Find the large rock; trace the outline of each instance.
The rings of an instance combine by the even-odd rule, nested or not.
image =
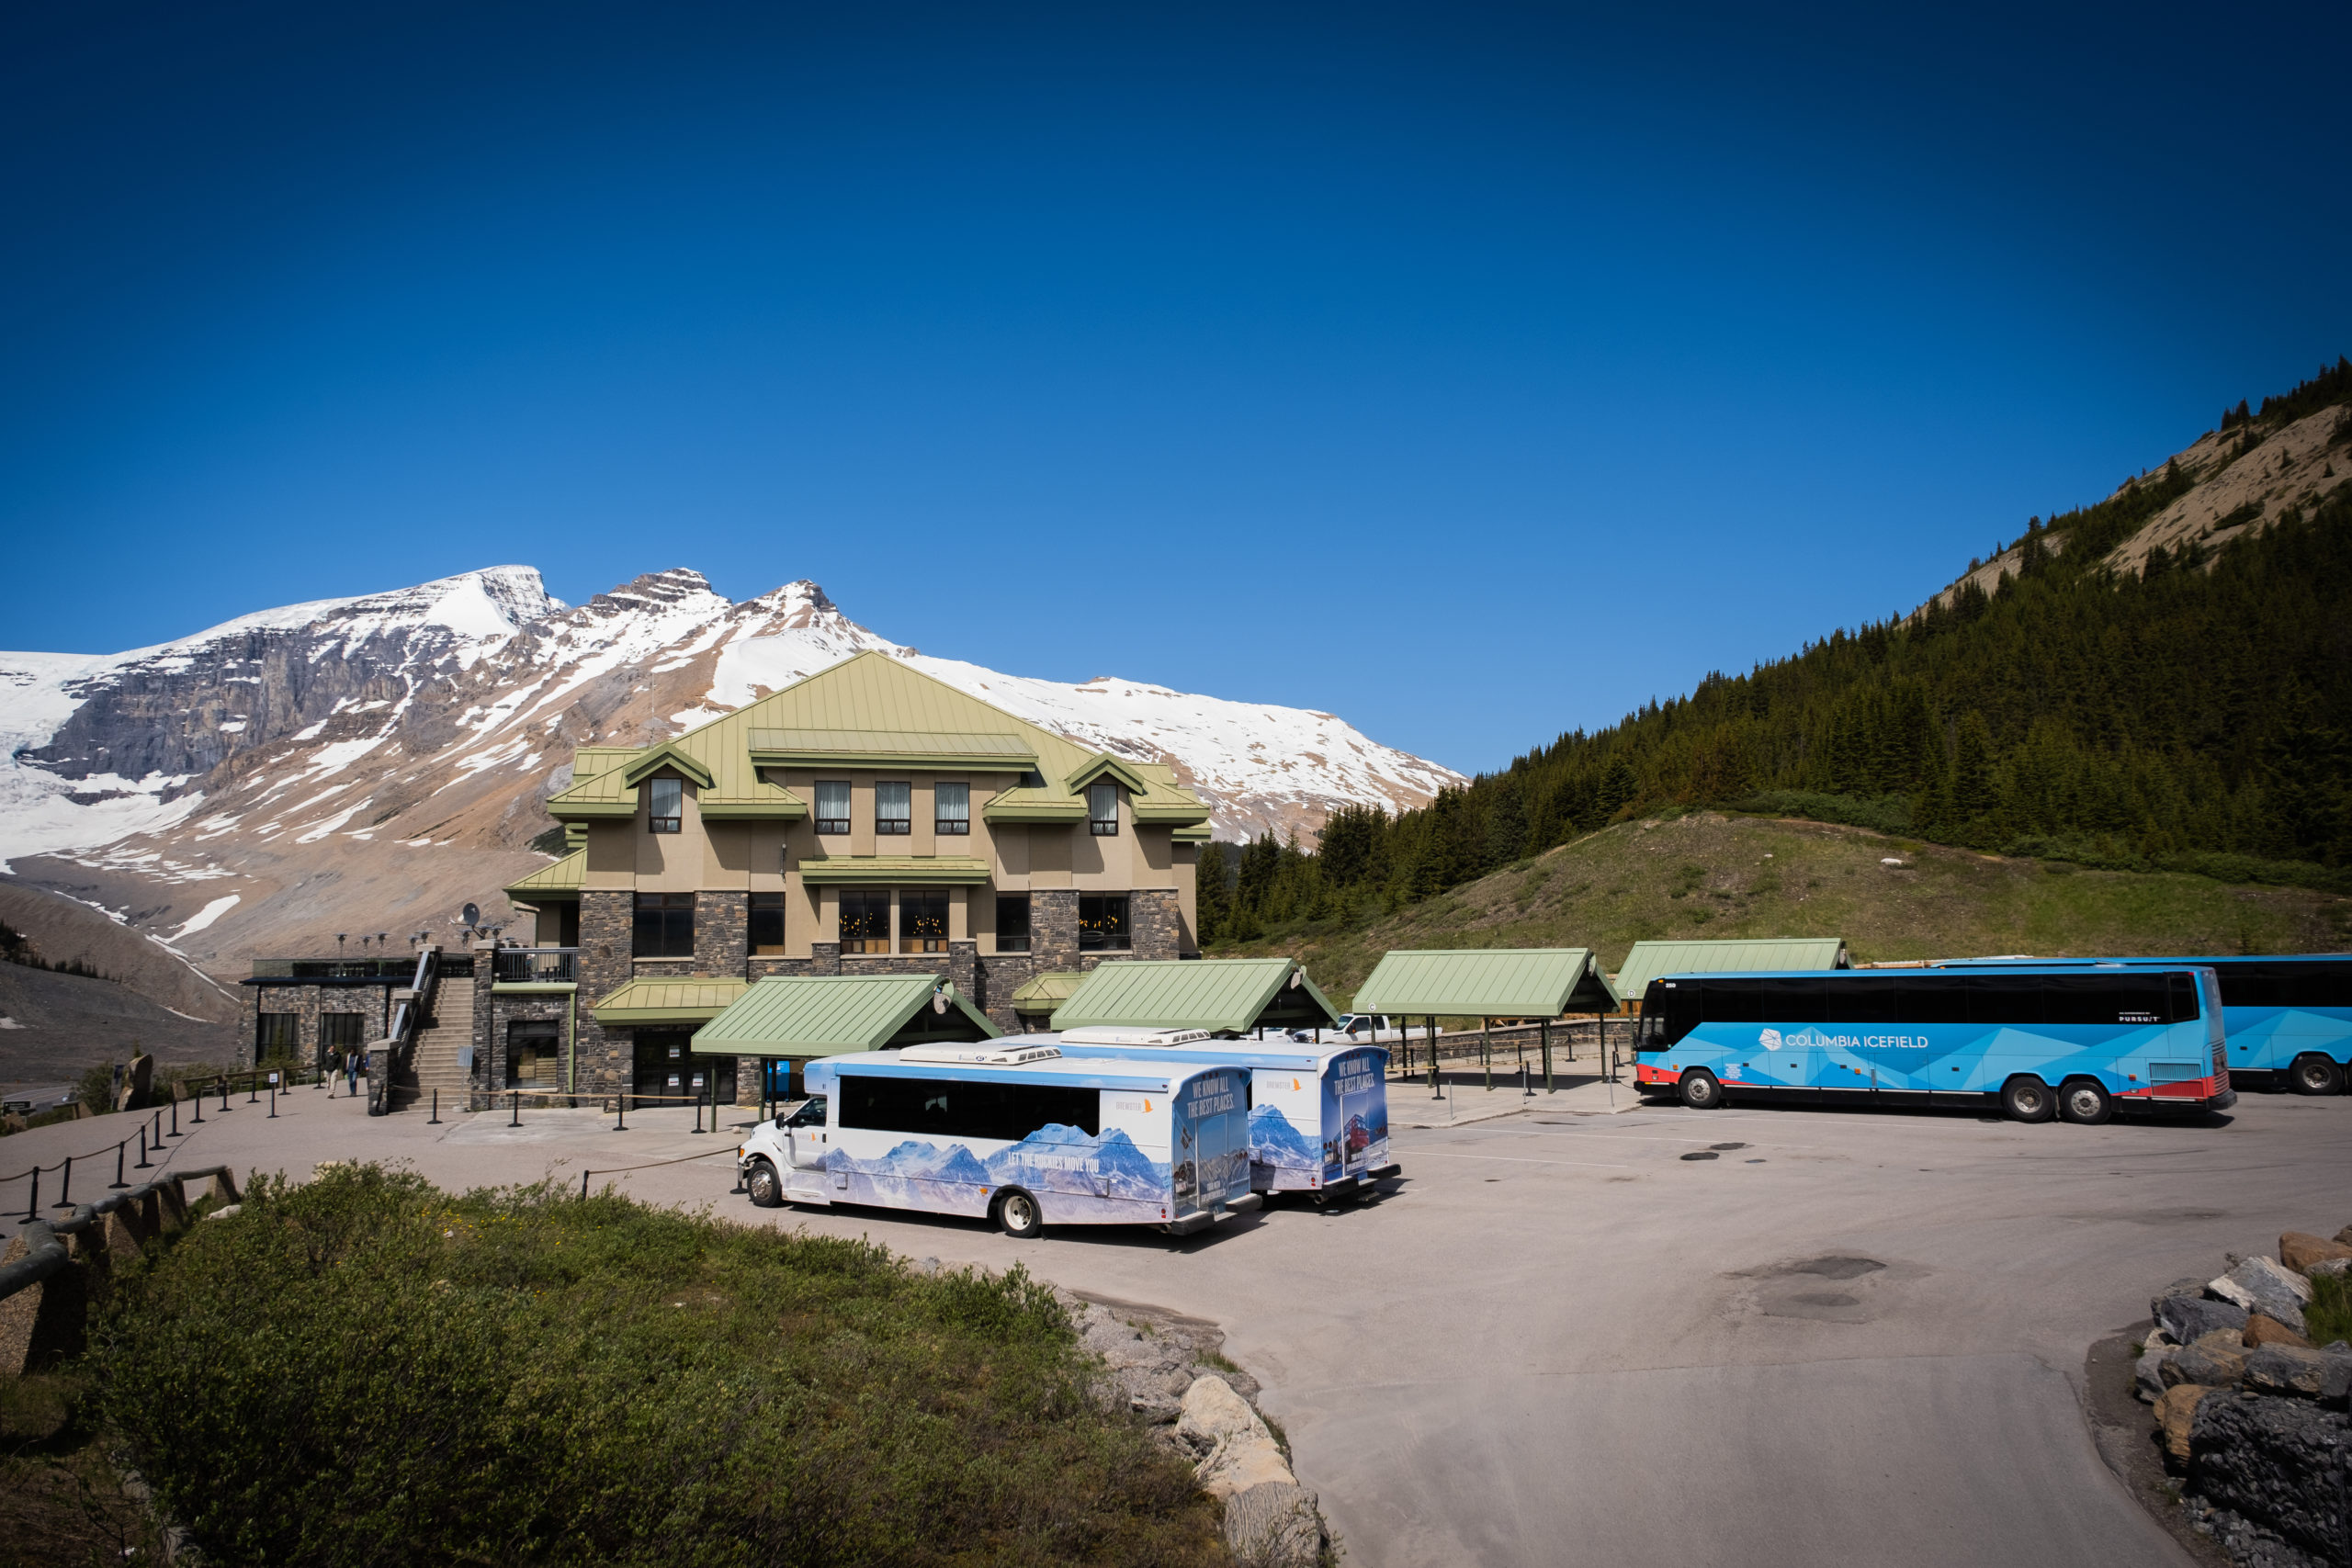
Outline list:
[[[2243,1342],[2248,1348],[2257,1348],[2267,1345],[2284,1345],[2306,1348],[2312,1348],[2309,1339],[2264,1314],[2258,1312],[2251,1314],[2243,1335]]]
[[[2192,1457],[2191,1438],[2194,1416],[2199,1403],[2214,1391],[2203,1386],[2185,1383],[2171,1387],[2156,1404],[2154,1414],[2166,1451],[2175,1461],[2186,1462]]]
[[[1240,1562],[1253,1568],[1311,1568],[1318,1562],[1323,1542],[1323,1529],[1317,1495],[1294,1483],[1268,1482],[1234,1495],[1227,1500],[1224,1526],[1227,1544]]]
[[[2327,1562],[2352,1562],[2352,1525],[2344,1502],[2352,1492],[2352,1418],[2304,1400],[2218,1392],[2195,1402],[2190,1416],[2191,1486],[2210,1503],[2236,1512]]]
[[[2337,1243],[2352,1246],[2352,1225],[2348,1225],[2338,1232],[2334,1238]]]
[[[1210,1374],[1197,1379],[1185,1393],[1176,1432],[1178,1442],[1195,1456],[1195,1479],[1203,1490],[1215,1496],[1228,1497],[1269,1483],[1297,1483],[1261,1416],[1221,1378]]]
[[[2278,1241],[2278,1260],[2287,1269],[2309,1276],[2314,1264],[2327,1260],[2352,1261],[2352,1246],[2303,1233],[2290,1231],[2281,1235]]]
[[[2352,1355],[2275,1344],[2252,1351],[2246,1358],[2242,1376],[2246,1388],[2256,1392],[2342,1404],[2352,1389]]]
[[[2273,1258],[2260,1257],[2245,1259],[2224,1275],[2209,1282],[2207,1288],[2211,1296],[2245,1308],[2250,1314],[2257,1310],[2300,1333],[2304,1329],[2303,1306],[2311,1300],[2312,1287],[2306,1279],[2283,1268]]]
[[[2339,1277],[2352,1269],[2352,1258],[2330,1258],[2314,1262],[2306,1271],[2307,1277],[2314,1279],[2330,1276]]]
[[[2224,1329],[2242,1334],[2250,1315],[2245,1308],[2232,1303],[2186,1295],[2169,1295],[2157,1299],[2155,1314],[2156,1324],[2177,1343],[2186,1346],[2207,1333]]]
[[[2152,1319],[2161,1319],[2165,1303],[2167,1300],[2179,1297],[2200,1299],[2204,1296],[2205,1281],[2202,1278],[2182,1278],[2162,1290],[2151,1300],[2150,1315]]]
[[[2162,1380],[2167,1383],[2222,1387],[2234,1384],[2244,1372],[2249,1354],[2236,1331],[2217,1329],[2173,1354],[2160,1370]]]
[[[2141,1400],[2153,1404],[2161,1399],[2167,1385],[2163,1378],[2163,1371],[2168,1360],[2177,1353],[2177,1348],[2167,1346],[2152,1346],[2139,1358],[2134,1366],[2134,1392]]]

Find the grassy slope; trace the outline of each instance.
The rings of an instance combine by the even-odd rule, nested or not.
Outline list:
[[[1838,935],[1847,939],[1858,961],[1995,953],[2223,953],[2327,950],[2352,942],[2352,899],[2295,888],[2232,886],[2190,874],[2098,872],[1960,850],[1810,821],[1706,814],[1617,825],[1351,931],[1333,922],[1212,952],[1211,957],[1280,952],[1297,955],[1337,1002],[1351,995],[1385,951],[1394,948],[1594,946],[1612,972],[1637,939]],[[1903,858],[1905,869],[1882,865],[1887,856]]]

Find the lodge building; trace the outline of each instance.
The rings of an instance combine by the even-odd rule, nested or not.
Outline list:
[[[1004,1030],[1018,1029],[1023,987],[1053,996],[1102,959],[1197,957],[1193,872],[1210,812],[1165,766],[1092,751],[1003,712],[885,654],[867,652],[657,746],[577,750],[571,781],[546,807],[566,827],[570,853],[505,889],[518,915],[499,945],[448,955],[413,1059],[418,1084],[481,1100],[513,1089],[603,1099],[616,1091],[750,1102],[761,1093],[759,1059],[695,1057],[687,1039],[756,980],[775,975],[934,975]],[[249,983],[256,1059],[265,1035],[302,1059],[320,1047],[304,1021],[319,1009],[277,988],[304,982],[258,976]]]

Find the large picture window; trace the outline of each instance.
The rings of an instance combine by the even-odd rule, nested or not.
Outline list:
[[[1079,901],[1080,946],[1081,951],[1127,951],[1131,946],[1129,931],[1129,897],[1125,895],[1081,895]]]
[[[933,784],[934,816],[934,830],[937,834],[954,836],[969,835],[969,788],[967,783],[943,783]]]
[[[755,954],[776,954],[784,952],[786,943],[786,895],[781,893],[754,893],[750,895],[747,938],[751,952]]]
[[[948,951],[949,914],[949,895],[945,889],[907,889],[899,893],[900,953],[944,953]]]
[[[688,893],[639,893],[635,896],[632,955],[639,958],[692,958],[694,954],[695,895]]]
[[[911,810],[911,784],[905,782],[878,782],[876,785],[876,832],[881,835],[905,835],[910,832]]]
[[[1031,912],[1030,897],[1026,894],[999,895],[995,903],[995,948],[1000,954],[1031,952]]]
[[[1118,830],[1117,785],[1104,780],[1088,785],[1089,820],[1091,833],[1098,836],[1115,836]]]
[[[683,789],[682,782],[674,778],[657,777],[649,781],[649,829],[653,834],[681,832]]]
[[[816,785],[815,831],[820,835],[845,835],[850,832],[851,786],[849,781],[819,781]]]
[[[890,950],[890,891],[886,888],[844,888],[840,895],[839,937],[842,953],[888,953]]]
[[[300,1014],[262,1012],[257,1015],[256,1060],[290,1054],[299,1043]]]
[[[367,1020],[364,1014],[344,1012],[321,1014],[319,1046],[321,1053],[355,1051],[364,1043]]]

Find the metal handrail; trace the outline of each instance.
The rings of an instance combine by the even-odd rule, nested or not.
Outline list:
[[[28,1222],[19,1234],[27,1246],[27,1257],[0,1267],[0,1301],[49,1279],[65,1268],[70,1258],[60,1236],[86,1231],[106,1215],[142,1201],[168,1182],[181,1189],[180,1201],[185,1203],[184,1185],[188,1180],[210,1179],[234,1201],[235,1194],[232,1169],[225,1165],[173,1172],[91,1203],[78,1206],[71,1217],[55,1222],[36,1219]]]
[[[503,947],[492,952],[492,974],[494,982],[553,984],[576,982],[579,947]]]

